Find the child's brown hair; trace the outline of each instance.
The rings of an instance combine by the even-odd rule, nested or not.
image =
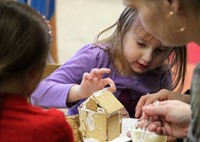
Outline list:
[[[106,29],[99,34],[95,42],[97,45],[100,44],[104,44],[108,47],[106,49],[110,55],[111,59],[114,63],[117,59],[122,65],[123,69],[122,71],[126,69],[127,64],[125,64],[125,58],[123,54],[123,44],[126,33],[132,30],[135,32],[139,32],[144,31],[144,30],[139,21],[137,17],[137,12],[133,9],[126,7],[120,16],[116,23]],[[178,92],[181,92],[183,88],[185,80],[186,69],[187,53],[186,46],[183,46],[179,48],[173,48],[173,50],[163,66],[164,67],[155,70],[156,73],[161,73],[165,72],[165,71],[173,68],[173,78],[172,83],[171,90],[177,89]],[[100,36],[106,32],[113,30],[114,28],[114,32],[108,37],[100,40]],[[143,32],[143,36],[147,36],[150,37],[149,40],[152,40],[153,36],[152,37],[149,33],[145,32],[144,34]]]
[[[45,63],[45,62],[49,48],[51,39],[51,35],[47,24],[42,16],[33,9],[24,4],[18,2],[10,1],[0,1],[0,86],[8,80],[22,80],[26,76],[28,72],[35,70],[41,70],[42,73]]]

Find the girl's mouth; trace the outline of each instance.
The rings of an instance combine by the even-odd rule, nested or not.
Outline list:
[[[147,69],[148,67],[148,65],[140,64],[142,63],[137,62],[138,69],[139,68],[143,70]]]

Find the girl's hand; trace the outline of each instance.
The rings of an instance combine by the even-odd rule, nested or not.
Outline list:
[[[68,103],[77,101],[78,100],[82,99],[87,98],[93,94],[95,92],[101,90],[106,86],[108,85],[107,89],[112,92],[115,92],[116,90],[115,84],[112,79],[108,78],[104,78],[103,80],[102,76],[105,74],[109,74],[111,71],[110,69],[104,68],[99,69],[95,68],[96,69],[92,69],[90,73],[84,73],[83,76],[82,81],[80,85],[76,85],[72,86],[68,95],[67,101]]]
[[[104,68],[99,69],[95,68],[96,69],[92,69],[90,73],[84,73],[81,84],[80,83],[79,92],[79,96],[82,98],[87,98],[93,94],[95,92],[101,90],[106,86],[108,85],[111,86],[107,88],[109,91],[114,92],[116,91],[115,83],[110,78],[106,78],[102,79],[102,77],[104,74],[108,74],[112,71],[110,69]]]
[[[125,108],[121,110],[122,116],[122,118],[130,118],[130,117],[128,112]]]

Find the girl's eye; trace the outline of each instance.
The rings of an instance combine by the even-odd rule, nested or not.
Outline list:
[[[160,53],[164,52],[164,50],[159,48],[158,47],[155,51],[156,53]]]
[[[145,47],[147,46],[146,43],[138,41],[137,40],[137,44],[140,46]]]

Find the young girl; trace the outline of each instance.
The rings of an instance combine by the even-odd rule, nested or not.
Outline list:
[[[55,142],[68,141],[73,142],[72,129],[66,121],[63,113],[56,110],[55,109],[43,110],[41,108],[33,107],[28,101],[31,94],[39,83],[44,67],[51,40],[50,32],[45,19],[34,10],[26,5],[13,1],[0,1],[0,142],[7,142]]]
[[[146,94],[156,92],[163,88],[171,89],[172,90],[176,88],[180,82],[181,85],[179,90],[181,90],[184,80],[186,64],[186,47],[176,48],[171,47],[166,48],[156,39],[146,32],[141,26],[140,21],[137,20],[137,13],[133,10],[129,8],[125,8],[118,20],[115,24],[101,33],[98,37],[105,32],[108,31],[116,26],[116,28],[111,36],[103,40],[99,40],[94,44],[87,45],[82,48],[69,60],[65,63],[56,71],[47,78],[42,81],[32,96],[31,100],[34,105],[38,105],[44,107],[52,107],[69,108],[68,115],[77,114],[77,107],[88,97],[95,91],[102,89],[107,85],[110,85],[109,89],[114,92],[116,87],[116,91],[114,94],[121,102],[125,107],[131,117],[134,117],[136,104],[141,96]],[[172,66],[175,73],[173,75],[171,71]]]

